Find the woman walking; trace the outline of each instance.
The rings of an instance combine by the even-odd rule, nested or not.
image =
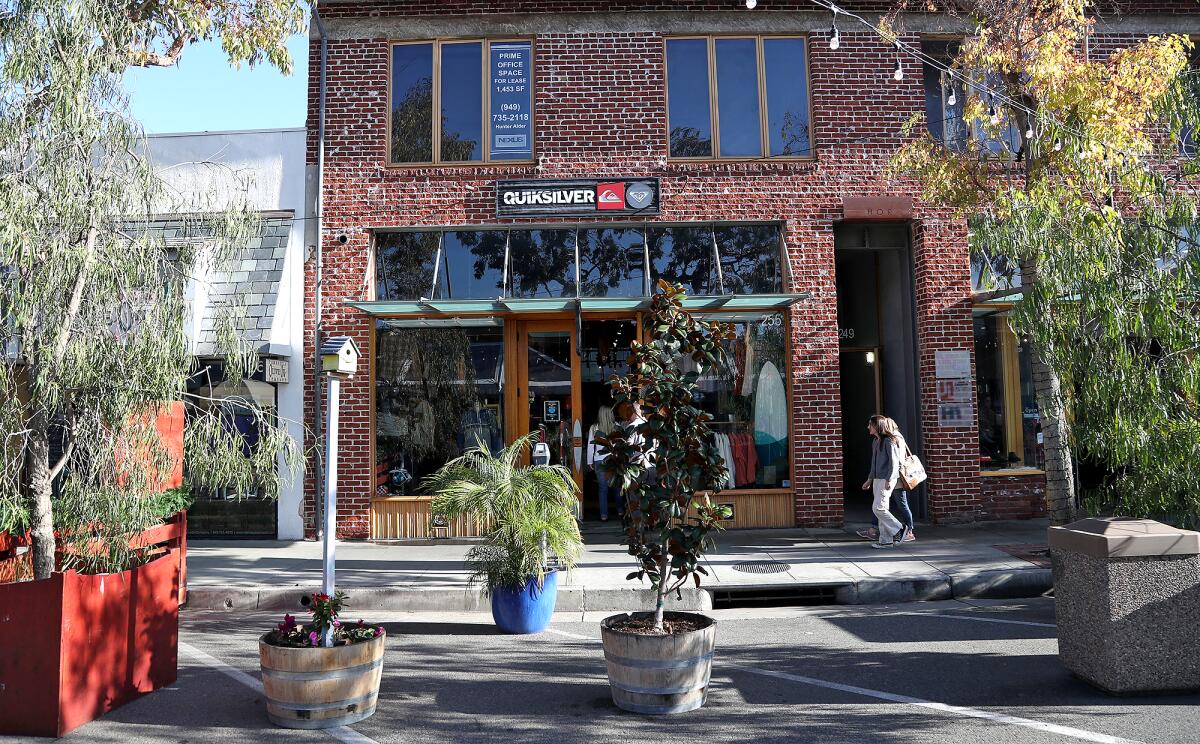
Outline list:
[[[876,414],[868,420],[868,433],[873,437],[871,465],[869,476],[862,486],[863,490],[873,492],[872,510],[878,522],[878,541],[871,544],[875,548],[888,548],[906,540],[911,531],[911,527],[900,522],[890,512],[890,499],[898,484],[900,463],[904,455],[904,443],[896,422],[888,417]]]

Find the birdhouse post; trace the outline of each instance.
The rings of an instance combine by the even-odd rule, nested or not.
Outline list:
[[[351,378],[356,372],[360,353],[357,345],[352,338],[345,336],[333,336],[327,338],[321,345],[322,370],[327,379],[327,416],[326,435],[324,524],[323,535],[323,571],[322,592],[332,597],[335,590],[335,554],[337,489],[340,382],[344,378]],[[332,628],[328,628],[322,642],[325,647],[332,646]]]

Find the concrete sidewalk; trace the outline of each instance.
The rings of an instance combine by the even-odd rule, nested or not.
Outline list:
[[[729,531],[717,535],[717,549],[706,557],[707,577],[702,577],[702,589],[689,589],[674,605],[679,609],[781,604],[859,604],[959,598],[1037,596],[1052,586],[1049,569],[1013,555],[997,546],[1045,546],[1047,522],[1040,520],[950,527],[917,526],[918,540],[887,550],[877,550],[847,530],[811,529]],[[477,587],[468,586],[463,559],[471,544],[434,541],[381,543],[354,541],[337,545],[337,586],[350,594],[351,614],[364,610],[485,611],[490,606]],[[288,609],[296,607],[299,595],[319,588],[321,573],[321,544],[317,542],[235,541],[190,541],[188,555],[189,609]],[[557,606],[559,612],[640,610],[654,605],[648,586],[625,578],[635,567],[622,544],[616,523],[588,522],[583,528],[587,551],[577,568],[560,582]]]

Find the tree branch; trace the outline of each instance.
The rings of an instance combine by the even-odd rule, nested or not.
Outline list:
[[[176,65],[179,60],[186,45],[192,39],[188,33],[180,33],[164,53],[158,53],[143,49],[134,51],[132,64],[136,66],[149,67],[170,67]]]

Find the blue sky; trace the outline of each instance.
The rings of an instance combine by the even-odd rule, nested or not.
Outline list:
[[[177,66],[172,68],[131,69],[125,76],[134,115],[140,120],[148,133],[183,132],[292,127],[302,127],[305,123],[307,86],[307,34],[300,34],[290,40],[288,46],[294,60],[293,75],[285,77],[274,68],[264,64],[253,69],[243,66],[236,70],[231,67],[217,42],[200,42],[188,46]]]

